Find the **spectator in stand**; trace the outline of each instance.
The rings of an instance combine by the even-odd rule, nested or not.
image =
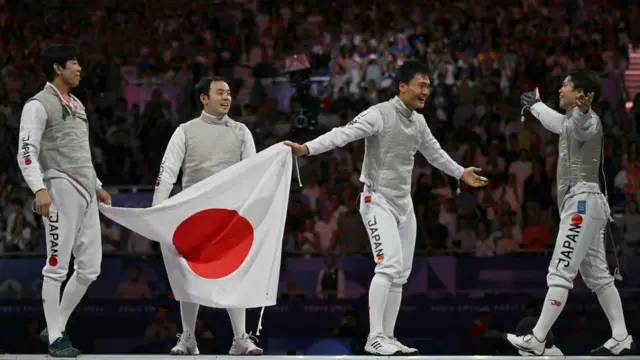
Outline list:
[[[177,331],[177,327],[176,324],[168,319],[167,309],[163,307],[159,307],[157,311],[155,319],[150,323],[146,329],[144,336],[147,339],[169,339],[174,337]]]
[[[623,229],[625,236],[625,240],[627,245],[634,248],[638,248],[640,244],[640,212],[638,208],[638,203],[635,199],[627,200],[626,207],[623,220],[621,221],[621,225]]]
[[[519,226],[514,221],[516,214],[505,210],[501,215],[500,222],[491,235],[491,237],[497,246],[497,250],[501,254],[512,251],[520,247],[522,243],[522,232]]]
[[[318,244],[319,251],[324,253],[335,250],[336,244],[337,239],[335,235],[336,230],[336,222],[333,222],[330,209],[326,207],[321,210],[321,214],[319,219],[315,221],[314,231]]]
[[[328,299],[344,298],[345,294],[345,278],[344,271],[337,266],[335,257],[328,253],[324,258],[324,263],[325,267],[319,272],[317,286],[316,295],[321,299]]]
[[[523,247],[528,250],[541,251],[549,247],[551,243],[550,233],[548,228],[540,224],[538,208],[534,207],[536,211],[532,211],[527,214],[522,243]]]
[[[131,267],[131,272],[130,279],[124,281],[120,283],[119,288],[119,297],[122,299],[129,299],[133,300],[140,299],[151,298],[151,291],[147,281],[143,278],[142,274],[142,270],[138,265]]]
[[[189,94],[194,80],[208,74],[225,75],[233,83],[235,103],[240,104],[241,116],[251,127],[259,151],[285,137],[291,131],[290,116],[277,111],[288,110],[289,99],[261,82],[243,65],[258,66],[282,62],[287,56],[308,50],[315,75],[328,76],[328,83],[319,85],[316,93],[323,106],[317,133],[347,122],[357,113],[377,101],[392,97],[387,88],[397,66],[414,57],[428,64],[434,89],[424,113],[433,132],[454,159],[480,165],[491,179],[493,200],[465,189],[456,197],[455,187],[436,176],[431,182],[416,174],[415,206],[424,205],[424,224],[448,216],[432,211],[432,197],[450,198],[456,205],[452,212],[489,220],[491,226],[503,211],[517,212],[516,225],[521,227],[528,221],[520,209],[535,196],[542,214],[552,214],[555,204],[555,162],[557,151],[548,133],[540,131],[532,122],[520,123],[519,104],[513,95],[530,86],[540,87],[543,100],[553,99],[565,72],[586,66],[601,70],[601,75],[609,82],[602,116],[607,134],[605,171],[614,210],[624,208],[624,199],[638,199],[636,144],[640,130],[640,100],[636,100],[630,114],[625,116],[626,97],[624,71],[629,63],[629,44],[633,52],[640,42],[638,4],[627,6],[622,2],[585,3],[578,16],[566,17],[568,10],[543,2],[460,2],[444,5],[430,1],[408,19],[397,19],[397,4],[377,0],[366,4],[376,11],[361,15],[362,0],[343,6],[333,3],[312,6],[306,2],[290,5],[278,0],[243,9],[215,2],[207,11],[185,0],[119,4],[101,0],[79,10],[46,3],[28,7],[29,1],[0,4],[0,73],[0,161],[4,166],[0,178],[0,211],[4,218],[3,238],[17,213],[21,212],[34,240],[24,251],[31,251],[42,239],[42,225],[32,217],[31,200],[15,167],[20,110],[28,96],[43,86],[45,79],[36,65],[41,48],[52,42],[75,41],[83,50],[83,79],[78,93],[92,121],[90,141],[99,177],[115,184],[153,186],[163,150],[158,148],[178,124],[199,112]],[[316,159],[301,159],[305,189],[292,188],[292,202],[288,225],[297,235],[297,251],[314,256],[323,252],[314,236],[312,218],[319,218],[328,205],[341,249],[346,239],[355,240],[347,252],[354,253],[365,248],[356,244],[357,224],[341,230],[347,203],[341,194],[345,185],[362,188],[356,176],[363,152],[362,144],[356,143]],[[426,229],[426,237],[446,243],[445,231]],[[130,94],[146,86],[154,90],[150,100]],[[431,176],[431,166],[417,162],[415,171]],[[168,95],[163,85],[178,87],[179,95]],[[129,34],[124,41],[113,41],[122,34]],[[578,23],[583,33],[570,32]],[[447,247],[431,242],[430,249]],[[618,143],[625,151],[616,153]],[[456,234],[448,222],[449,234]]]
[[[475,257],[491,257],[496,255],[496,247],[493,237],[492,239],[489,235],[487,224],[481,221],[477,223],[476,230],[476,244]]]

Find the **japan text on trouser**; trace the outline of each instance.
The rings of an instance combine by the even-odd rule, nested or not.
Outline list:
[[[575,277],[579,270],[585,283],[593,292],[597,292],[614,282],[614,279],[608,268],[604,245],[604,229],[610,218],[610,212],[609,207],[597,184],[589,183],[578,183],[567,192],[561,209],[559,230],[547,278],[547,285],[572,289]]]
[[[360,196],[359,210],[369,237],[374,260],[376,262],[375,273],[381,273],[389,275],[392,280],[392,285],[401,286],[406,283],[411,272],[415,248],[417,228],[415,214],[413,209],[403,217],[397,220],[391,207],[383,197],[375,192],[364,191]]]
[[[45,181],[52,202],[49,216],[43,218],[46,235],[47,261],[43,270],[43,276],[50,281],[61,283],[66,280],[72,252],[75,257],[74,268],[80,278],[89,282],[94,281],[99,275],[101,266],[102,250],[99,212],[95,194],[89,197],[91,202],[87,203],[86,197],[81,195],[79,191],[68,179],[60,178],[55,178]]]

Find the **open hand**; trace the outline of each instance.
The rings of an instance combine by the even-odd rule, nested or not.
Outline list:
[[[528,109],[532,106],[538,102],[540,102],[540,97],[539,93],[538,88],[536,88],[532,91],[526,92],[521,95],[520,100],[522,107]]]
[[[538,102],[540,102],[540,98],[538,89],[537,87],[534,91],[526,92],[521,95],[520,100],[522,106],[521,113],[521,121],[524,122],[525,120],[525,111],[530,111],[531,107]]]
[[[594,98],[594,93],[589,93],[585,95],[583,91],[579,92],[576,98],[576,105],[583,113],[587,113],[591,107],[592,102]]]
[[[473,167],[465,168],[461,179],[468,185],[474,187],[482,187],[488,185],[488,179],[484,177],[477,175],[476,172],[480,172],[482,169],[477,168]]]
[[[309,150],[307,146],[303,144],[302,145],[291,141],[284,141],[284,145],[288,146],[292,149],[293,155],[298,157],[301,156],[307,155],[309,154]]]

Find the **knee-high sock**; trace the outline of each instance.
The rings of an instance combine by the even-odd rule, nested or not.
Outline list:
[[[597,295],[599,302],[609,321],[612,331],[612,337],[617,340],[624,340],[628,334],[625,322],[623,310],[619,293],[616,287],[613,284],[598,292]]]
[[[383,319],[386,305],[392,281],[391,277],[389,275],[381,273],[376,273],[372,279],[369,291],[369,309],[370,331],[371,334],[376,333],[384,333]]]
[[[195,330],[199,308],[199,304],[192,303],[188,302],[180,302],[181,319],[182,321],[183,333],[195,334]]]
[[[78,272],[74,272],[64,289],[59,310],[59,330],[63,332],[65,331],[68,320],[72,313],[79,303],[86,292],[91,282],[78,275]]]
[[[402,286],[392,284],[389,290],[389,292],[384,310],[383,319],[383,326],[384,334],[389,337],[394,337],[394,330],[398,315],[401,306],[402,296]]]
[[[548,290],[542,310],[541,314],[533,331],[534,336],[540,341],[544,341],[546,338],[548,333],[564,308],[568,295],[568,290],[564,288],[552,286]]]
[[[47,325],[49,340],[50,344],[60,337],[62,336],[59,326],[60,300],[60,290],[61,284],[53,280],[51,280],[45,277],[43,281],[42,294],[42,299],[45,318]]]
[[[227,309],[234,334],[234,338],[239,339],[243,337],[246,333],[246,309],[242,308],[229,308]]]

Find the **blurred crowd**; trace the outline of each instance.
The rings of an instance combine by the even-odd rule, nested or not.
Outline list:
[[[633,1],[489,0],[412,2],[344,0],[324,3],[265,0],[250,2],[219,0],[206,4],[181,0],[151,2],[114,0],[82,4],[63,0],[47,2],[0,0],[0,165],[0,253],[43,251],[41,223],[31,210],[33,197],[23,181],[16,162],[20,108],[45,82],[39,66],[39,49],[52,42],[74,42],[82,52],[83,82],[74,93],[84,101],[90,121],[92,152],[99,178],[116,192],[128,184],[152,188],[166,144],[177,125],[196,116],[200,111],[192,89],[195,80],[212,73],[228,78],[236,102],[229,116],[250,126],[259,151],[290,136],[292,116],[283,110],[281,95],[274,96],[270,84],[256,77],[255,68],[278,63],[293,54],[308,54],[316,75],[328,78],[313,86],[322,108],[315,135],[344,124],[370,105],[393,96],[390,84],[395,68],[411,57],[427,63],[434,88],[423,114],[445,150],[461,165],[481,167],[492,185],[477,191],[463,186],[457,195],[458,184],[417,156],[414,172],[413,196],[418,223],[417,251],[423,254],[468,253],[483,257],[515,252],[542,252],[553,245],[558,221],[555,179],[558,137],[544,130],[534,118],[521,122],[518,98],[523,91],[538,87],[545,103],[557,107],[557,91],[567,71],[587,66],[601,74],[605,90],[597,109],[606,127],[603,179],[623,237],[622,251],[634,252],[640,244],[640,214],[637,201],[640,178],[640,100],[628,98],[624,76],[630,54],[640,43],[639,5]],[[370,244],[355,205],[362,185],[358,179],[363,153],[363,142],[356,142],[321,156],[301,160],[302,189],[294,181],[284,241],[286,252],[293,255],[365,254]],[[147,239],[127,232],[105,219],[103,223],[104,251],[152,253],[157,251]],[[182,90],[173,98],[159,89],[143,104],[127,98],[127,86],[152,87],[161,83]],[[629,112],[624,105],[633,102]]]

